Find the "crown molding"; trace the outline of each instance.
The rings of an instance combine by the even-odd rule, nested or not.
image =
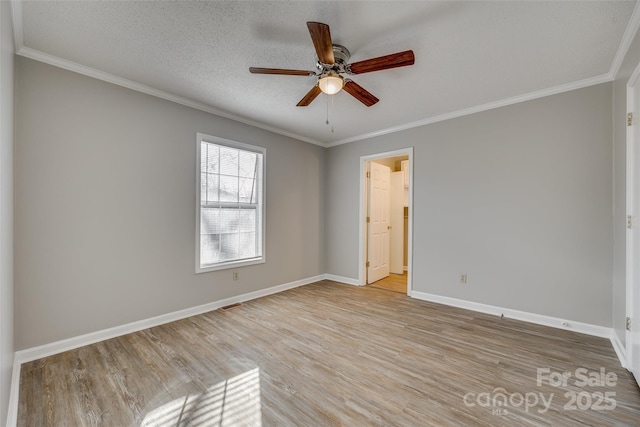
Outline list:
[[[545,89],[509,98],[488,103],[431,117],[397,126],[384,129],[348,138],[332,142],[325,146],[331,147],[393,133],[427,125],[498,108],[540,98],[612,81],[613,79],[608,72],[602,75]]]
[[[87,76],[166,100],[192,108],[226,118],[278,134],[309,143],[325,147],[327,145],[308,137],[290,132],[222,110],[207,104],[196,101],[161,90],[80,64],[47,54],[40,51],[22,46],[15,54]]]
[[[541,90],[451,112],[399,125],[330,142],[324,142],[291,132],[220,109],[215,107],[142,84],[108,73],[32,49],[24,46],[22,7],[22,0],[11,0],[11,4],[15,49],[15,54],[45,63],[166,100],[278,134],[312,144],[327,148],[367,139],[402,131],[518,103],[599,84],[614,80],[637,32],[640,27],[640,0],[636,4],[608,72],[602,75]]]
[[[326,148],[326,143],[301,135],[271,126],[267,124],[234,114],[207,104],[161,90],[80,64],[24,46],[24,37],[22,7],[22,0],[10,0],[11,8],[14,40],[15,54],[97,79],[143,93],[180,104],[192,108],[242,123],[271,132]]]
[[[640,26],[640,2],[636,2],[635,8],[631,15],[631,17],[623,35],[619,46],[615,56],[610,67],[609,74],[613,81],[618,73],[623,61]]]

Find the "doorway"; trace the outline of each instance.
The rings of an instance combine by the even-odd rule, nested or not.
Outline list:
[[[411,296],[412,282],[412,205],[413,147],[399,150],[361,157],[360,206],[360,284],[383,288]]]

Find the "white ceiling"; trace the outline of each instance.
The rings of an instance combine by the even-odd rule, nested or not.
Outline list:
[[[13,3],[17,53],[253,124],[320,145],[333,145],[552,93],[611,80],[639,24],[640,9],[634,1],[470,1],[400,1],[291,1],[219,1],[197,2],[171,1],[30,1]],[[305,21],[329,23],[333,42],[348,47],[353,62],[409,49],[415,52],[416,60],[413,66],[353,76],[353,80],[377,96],[381,102],[368,108],[343,91],[329,99],[323,93],[308,108],[295,105],[315,83],[314,77],[254,75],[248,72],[249,66],[314,70],[315,54]],[[328,105],[330,125],[325,124]]]

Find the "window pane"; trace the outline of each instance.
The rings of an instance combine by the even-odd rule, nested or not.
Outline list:
[[[237,233],[239,229],[239,210],[235,208],[221,208],[220,211],[220,232],[225,234],[230,233]]]
[[[200,231],[202,235],[213,234],[218,234],[221,232],[220,227],[220,208],[201,208],[201,229]]]
[[[264,155],[260,147],[250,147],[244,150],[244,144],[229,142],[216,143],[207,141],[201,135],[199,141],[201,154],[199,159],[200,195],[198,233],[200,253],[198,266],[204,270],[223,268],[230,261],[238,261],[256,259],[261,260],[263,240],[262,218],[263,214],[262,197],[264,166]],[[210,137],[216,142],[216,137]]]
[[[252,196],[251,203],[261,203],[262,199],[261,196],[262,188],[261,181],[264,173],[263,166],[263,154],[257,154],[256,159],[256,172],[253,191]]]
[[[220,202],[238,202],[238,177],[233,177],[221,175],[219,178],[220,186]]]
[[[207,197],[207,174],[203,172],[200,176],[201,176],[200,181],[200,203],[202,204],[206,203]]]
[[[252,209],[244,209],[239,211],[239,232],[245,232],[249,231],[251,232],[255,232],[256,224],[256,211]]]
[[[206,202],[217,202],[219,199],[219,175],[213,174],[206,174],[207,184]]]
[[[207,157],[208,149],[210,144],[209,144],[202,142],[200,146],[200,169],[201,173],[203,173],[207,171]]]
[[[220,261],[234,260],[238,258],[238,233],[233,233],[231,234],[221,234],[221,240]]]
[[[239,240],[238,255],[241,258],[251,258],[256,256],[256,247],[255,232],[241,232],[239,236]]]
[[[206,143],[207,149],[207,165],[205,170],[210,173],[220,173],[219,158],[219,146],[214,144],[210,144]]]
[[[239,176],[253,178],[255,175],[256,163],[257,153],[253,153],[245,151],[240,151],[239,160]]]
[[[249,178],[239,178],[239,187],[238,191],[239,201],[243,203],[251,203],[253,198],[254,188],[254,180]]]
[[[219,235],[200,235],[200,265],[208,265],[216,263],[220,261],[219,242],[220,238]]]
[[[220,146],[220,173],[225,175],[238,176],[238,155],[239,153],[237,149]]]

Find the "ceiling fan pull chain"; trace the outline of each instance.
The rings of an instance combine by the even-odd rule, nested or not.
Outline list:
[[[329,95],[326,95],[327,100],[326,115],[326,124],[329,125]]]
[[[331,109],[333,109],[334,103],[334,97],[332,94],[331,99]],[[334,129],[332,125],[331,127],[331,131],[332,135],[334,133]]]
[[[329,116],[329,112],[330,108],[329,103],[329,99],[331,99],[331,108],[333,108],[333,99],[334,99],[333,95],[326,95],[327,99],[326,121],[326,125],[330,125]],[[332,125],[330,130],[332,134],[333,132],[334,134],[334,129]]]

